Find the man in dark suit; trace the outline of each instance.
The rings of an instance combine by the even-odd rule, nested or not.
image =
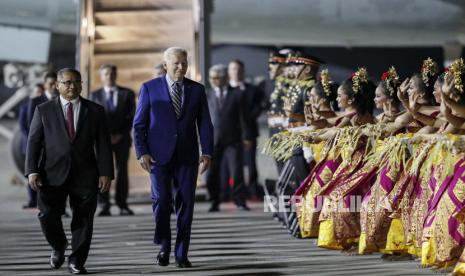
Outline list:
[[[116,167],[115,196],[116,205],[120,208],[120,215],[134,215],[133,211],[128,207],[127,199],[129,191],[128,163],[131,144],[131,133],[132,125],[135,109],[135,95],[133,91],[127,88],[117,85],[116,81],[117,77],[117,66],[109,64],[102,64],[99,70],[101,80],[103,87],[95,91],[90,94],[90,100],[91,100],[103,106],[105,110],[107,123],[111,137],[112,148],[114,155]],[[98,216],[107,216],[111,215],[110,208],[110,193],[106,192],[99,195],[99,202],[101,206],[101,210]]]
[[[58,86],[56,85],[57,79],[57,75],[55,72],[51,71],[45,74],[44,78],[44,82],[43,84],[45,91],[35,97],[32,97],[29,101],[28,105],[27,116],[29,124],[33,121],[32,120],[34,113],[36,107],[41,104],[48,101],[56,98],[59,94],[56,87]]]
[[[173,199],[172,190],[174,191],[174,205],[177,216],[177,231],[175,249],[175,259],[177,267],[184,268],[192,266],[187,256],[189,247],[195,197],[195,192],[199,161],[199,140],[201,148],[200,164],[202,162],[201,174],[209,167],[213,149],[213,129],[210,117],[204,86],[184,77],[187,70],[187,50],[177,47],[170,47],[164,53],[164,64],[167,74],[143,83],[139,95],[139,99],[134,120],[134,140],[137,157],[143,169],[150,173],[152,189],[153,210],[156,224],[154,242],[162,246],[157,258],[158,265],[166,267],[169,263],[169,256],[171,248],[171,240],[170,217]]]
[[[26,128],[27,134],[28,136],[29,127],[32,121],[35,109],[38,105],[58,97],[58,92],[56,88],[57,75],[54,71],[50,71],[45,74],[44,79],[43,85],[44,89],[43,93],[36,94],[28,100],[27,108],[23,109],[22,120],[24,128]],[[29,202],[22,207],[26,208],[37,208],[37,194],[29,185],[27,186]],[[65,216],[66,214],[65,210],[64,212]]]
[[[240,210],[249,210],[246,204],[246,193],[243,178],[243,147],[251,147],[250,141],[252,137],[248,120],[249,117],[244,95],[241,90],[235,89],[228,85],[227,70],[224,65],[213,65],[209,71],[209,76],[210,84],[212,88],[207,95],[209,107],[211,113],[214,130],[214,141],[215,143],[212,167],[207,178],[207,187],[212,204],[209,210],[211,212],[219,211],[220,199],[220,178],[221,164],[224,157],[226,159],[229,172],[232,174],[234,180],[233,197],[235,203]]]
[[[66,200],[69,195],[72,212],[71,230],[72,234],[72,252],[68,258],[68,271],[74,274],[86,274],[84,266],[89,251],[93,229],[93,219],[96,208],[98,190],[104,192],[108,190],[113,176],[113,163],[110,138],[104,118],[104,109],[99,105],[80,97],[81,89],[81,76],[78,70],[66,68],[58,72],[58,88],[60,95],[57,99],[41,104],[36,108],[31,125],[28,139],[25,169],[31,187],[38,192],[38,203],[40,224],[46,239],[53,249],[50,261],[51,268],[58,269],[63,264],[68,241],[64,231],[61,219],[61,215],[64,211]]]
[[[229,83],[231,87],[239,89],[243,93],[248,111],[248,122],[251,127],[251,146],[245,149],[244,150],[244,162],[246,167],[248,168],[249,178],[248,186],[250,195],[260,198],[264,195],[258,184],[258,175],[256,161],[257,139],[259,135],[258,118],[264,108],[263,104],[264,102],[264,92],[251,84],[244,81],[245,69],[245,64],[240,60],[236,59],[229,62],[228,69]]]

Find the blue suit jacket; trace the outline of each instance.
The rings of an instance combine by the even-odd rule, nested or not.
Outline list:
[[[26,154],[27,140],[29,133],[29,129],[30,123],[28,120],[28,103],[27,103],[20,105],[19,112],[19,120],[18,120],[21,133],[21,144],[20,142],[21,148],[21,153]]]
[[[137,158],[145,154],[150,154],[155,161],[155,165],[165,165],[176,155],[176,159],[178,163],[187,164],[197,164],[199,160],[199,140],[201,146],[202,154],[212,156],[213,152],[213,128],[208,107],[204,86],[185,77],[183,82],[184,88],[184,99],[182,105],[182,110],[180,118],[178,120],[171,102],[168,85],[164,76],[151,80],[142,84],[139,95],[139,99],[133,123],[134,131],[134,140]]]

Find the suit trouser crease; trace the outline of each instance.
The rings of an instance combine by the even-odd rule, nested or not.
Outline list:
[[[245,192],[243,172],[243,152],[242,143],[226,146],[222,145],[216,145],[213,153],[212,163],[207,180],[207,188],[209,193],[210,199],[213,203],[220,203],[220,188],[221,178],[220,176],[222,159],[225,158],[227,162],[228,170],[233,173],[234,182],[233,193],[233,198],[236,205],[243,205],[245,202]]]
[[[249,178],[248,184],[250,192],[254,194],[254,195],[258,195],[258,174],[256,162],[257,140],[256,138],[252,140],[252,141],[250,149],[248,149],[244,150],[244,162],[246,167],[248,168]]]
[[[62,222],[62,214],[65,212],[66,200],[69,195],[72,212],[71,229],[72,236],[71,238],[72,252],[68,258],[69,262],[79,265],[84,265],[87,258],[91,243],[93,228],[93,221],[97,203],[97,192],[95,183],[95,189],[78,187],[68,180],[61,187],[44,186],[38,195],[39,218],[42,230],[46,239],[54,250],[62,250],[67,241]]]
[[[114,154],[116,174],[115,187],[115,201],[116,205],[120,208],[128,208],[127,200],[129,192],[128,159],[129,161],[130,145],[126,142],[122,142],[111,146]],[[110,191],[99,194],[99,203],[102,208],[109,208],[111,204],[110,203]]]
[[[151,179],[151,183],[154,219],[155,219],[155,228],[154,243],[161,245],[161,251],[169,253],[171,248],[171,230],[170,223],[171,207],[174,202],[177,219],[177,229],[175,249],[175,257],[178,259],[186,259],[189,247],[194,207],[196,182],[198,169],[198,164],[190,165],[177,164],[176,162],[172,161],[167,164],[160,166],[153,166],[150,175]]]

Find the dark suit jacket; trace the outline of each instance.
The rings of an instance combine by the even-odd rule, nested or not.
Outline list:
[[[251,129],[250,119],[245,97],[243,92],[228,86],[228,92],[224,101],[223,106],[220,110],[218,100],[213,89],[210,89],[207,97],[213,125],[214,127],[214,137],[215,145],[220,143],[225,146],[236,144],[244,140],[251,140],[253,137]]]
[[[104,117],[103,107],[80,97],[81,104],[75,137],[71,140],[68,136],[66,128],[64,115],[59,97],[55,99],[42,104],[37,107],[30,127],[26,154],[25,175],[33,173],[39,173],[45,186],[61,186],[68,178],[72,167],[73,177],[79,180],[79,185],[96,189],[99,176],[108,176],[113,178],[113,160],[109,134]]]
[[[248,108],[249,119],[251,135],[255,138],[259,136],[259,130],[257,121],[264,107],[263,106],[264,92],[257,87],[248,83],[244,83],[245,88],[243,91],[246,104]]]
[[[29,125],[31,124],[34,113],[35,110],[37,106],[48,101],[48,98],[47,98],[44,93],[43,95],[29,99],[28,103],[27,116],[27,120]]]
[[[28,103],[24,103],[26,104],[22,104],[19,108],[19,119],[18,121],[21,133],[21,142],[20,144],[21,148],[21,153],[24,154],[26,153],[27,139],[29,132],[28,110]]]
[[[130,133],[132,128],[132,126],[135,110],[135,93],[131,90],[127,88],[118,86],[117,101],[117,105],[114,111],[110,111],[106,109],[107,107],[106,103],[107,101],[105,92],[103,88],[102,88],[91,93],[89,99],[101,105],[105,108],[107,124],[109,129],[110,134],[120,134],[124,136],[123,141],[128,143],[130,145],[131,141],[131,137]]]
[[[203,85],[184,77],[183,83],[184,93],[180,118],[177,118],[170,98],[170,94],[167,82],[164,76],[143,83],[139,95],[139,99],[133,125],[134,127],[134,140],[137,158],[145,154],[150,154],[155,160],[155,165],[166,165],[175,155],[178,164],[182,164],[193,165],[199,163],[199,141],[201,146],[202,154],[213,156],[213,129],[205,93],[205,89]]]

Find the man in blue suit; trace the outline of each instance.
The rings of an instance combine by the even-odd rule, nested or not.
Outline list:
[[[39,83],[34,85],[33,92],[27,102],[21,105],[19,109],[19,125],[21,133],[21,152],[23,160],[23,165],[21,169],[24,175],[24,164],[26,152],[27,140],[29,133],[30,124],[32,119],[29,114],[30,105],[40,97],[47,97],[43,95],[45,90],[43,85]],[[28,186],[27,184],[28,201],[24,206],[23,204],[23,209],[37,208],[37,192],[32,189],[29,184]],[[49,84],[51,80],[48,78],[46,78]],[[46,100],[41,101],[45,102]]]
[[[202,174],[209,168],[213,151],[213,130],[204,86],[184,77],[188,66],[186,49],[176,47],[171,47],[166,50],[163,56],[166,75],[151,80],[142,84],[139,95],[139,100],[134,119],[134,140],[137,157],[143,169],[150,173],[154,216],[156,226],[155,230],[154,243],[162,246],[157,258],[158,265],[166,267],[169,263],[169,257],[171,246],[170,213],[173,200],[172,190],[174,193],[174,204],[177,216],[177,232],[175,248],[175,260],[178,267],[183,268],[192,266],[187,256],[189,246],[194,206],[196,182],[198,174],[199,158],[199,140],[201,148],[200,164]]]

